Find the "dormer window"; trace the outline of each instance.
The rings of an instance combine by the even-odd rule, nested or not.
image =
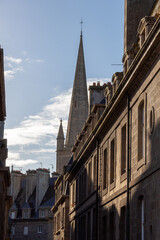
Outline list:
[[[24,218],[28,218],[29,216],[28,211],[24,211]]]
[[[139,36],[140,40],[140,46],[141,48],[146,39],[148,35],[156,20],[155,17],[147,16],[143,18],[142,18],[139,24],[138,31]]]
[[[45,217],[45,210],[41,210],[41,217]]]
[[[16,217],[15,211],[12,211],[11,214],[11,219],[15,219]]]

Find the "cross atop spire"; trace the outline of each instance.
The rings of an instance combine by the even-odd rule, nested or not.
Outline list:
[[[82,35],[82,26],[84,22],[82,21],[82,17],[81,19],[81,23],[80,21],[81,27],[81,37]]]

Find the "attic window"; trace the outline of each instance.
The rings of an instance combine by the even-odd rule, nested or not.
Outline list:
[[[24,218],[28,218],[28,211],[24,211]]]
[[[43,210],[41,210],[41,217],[45,217],[45,211]]]
[[[11,213],[11,219],[15,219],[15,212],[13,210]]]

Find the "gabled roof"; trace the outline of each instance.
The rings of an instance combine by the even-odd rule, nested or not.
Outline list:
[[[39,208],[44,207],[52,207],[54,205],[55,201],[55,197],[54,184],[56,180],[56,178],[50,178],[49,181],[49,186],[47,190],[41,203]]]
[[[28,202],[26,202],[22,205],[22,209],[30,209],[31,208]]]
[[[16,203],[14,202],[11,207],[10,209],[13,210],[17,210],[18,208]]]

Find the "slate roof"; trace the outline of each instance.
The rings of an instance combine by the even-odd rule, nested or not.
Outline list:
[[[17,218],[20,219],[22,218],[22,210],[25,209],[30,209],[31,211],[31,219],[38,219],[39,217],[38,211],[36,211],[36,187],[30,196],[27,202],[26,201],[25,196],[26,198],[26,180],[25,178],[22,182],[20,191],[11,208],[12,209],[17,210],[18,208]],[[47,209],[48,207],[50,208],[54,205],[55,201],[55,195],[54,188],[54,184],[57,178],[55,177],[49,179],[49,185],[47,190],[39,207],[39,208],[43,207],[42,208],[46,207]]]
[[[49,181],[49,186],[47,190],[41,203],[39,208],[42,207],[52,207],[54,205],[55,201],[55,197],[54,184],[56,180],[56,178],[50,178]]]

